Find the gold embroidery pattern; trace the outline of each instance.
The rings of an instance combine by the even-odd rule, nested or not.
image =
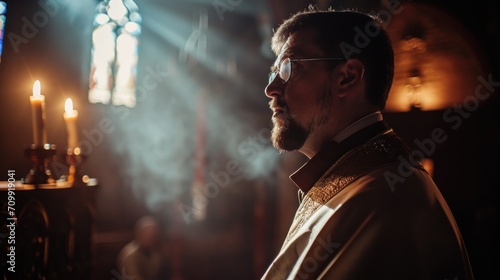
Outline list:
[[[318,208],[325,204],[346,187],[355,180],[375,169],[384,165],[397,162],[401,156],[407,159],[410,153],[409,149],[394,132],[391,130],[378,137],[373,138],[366,143],[351,150],[334,163],[316,183],[305,196],[294,218],[294,227],[290,229],[285,244],[288,243],[295,234],[313,214]],[[416,166],[416,168],[423,169],[421,165]]]

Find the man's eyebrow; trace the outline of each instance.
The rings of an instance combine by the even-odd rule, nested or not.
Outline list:
[[[277,60],[278,63],[273,64],[270,68],[271,72],[274,72],[278,70],[278,66],[277,65],[281,64],[282,61],[286,58],[292,57],[294,56],[294,52],[292,49],[288,48],[283,52],[283,53],[278,56],[279,61]]]
[[[281,59],[280,63],[283,59],[287,58],[292,57],[294,56],[294,52],[291,48],[287,48],[283,53],[280,58],[281,58]]]

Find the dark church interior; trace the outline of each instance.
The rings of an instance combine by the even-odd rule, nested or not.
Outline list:
[[[0,204],[1,279],[135,279],[133,273],[125,271],[119,263],[120,253],[133,239],[145,216],[154,220],[157,228],[156,248],[160,251],[159,267],[162,279],[260,279],[279,251],[298,206],[297,188],[288,177],[308,159],[300,153],[279,153],[270,142],[272,116],[264,90],[268,82],[269,68],[277,58],[271,50],[271,38],[275,29],[288,17],[314,4],[321,9],[350,10],[377,14],[384,21],[394,47],[395,61],[394,81],[383,114],[386,121],[416,153],[435,182],[453,213],[466,245],[475,279],[500,279],[498,229],[500,173],[500,2],[493,0],[470,1],[340,0],[295,1],[275,0],[4,0],[0,2]],[[124,31],[102,19],[119,22]]]

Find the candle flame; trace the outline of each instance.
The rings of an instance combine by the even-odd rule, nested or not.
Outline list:
[[[72,98],[68,98],[65,103],[65,111],[68,115],[69,114],[73,112],[73,103],[71,99]]]
[[[36,80],[33,86],[33,96],[38,97],[42,96],[41,95],[41,88],[39,80]]]

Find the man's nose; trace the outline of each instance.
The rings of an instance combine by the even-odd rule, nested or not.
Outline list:
[[[283,91],[283,84],[280,80],[280,79],[279,75],[276,75],[272,81],[266,86],[265,91],[266,96],[270,98],[276,97],[281,95]]]

